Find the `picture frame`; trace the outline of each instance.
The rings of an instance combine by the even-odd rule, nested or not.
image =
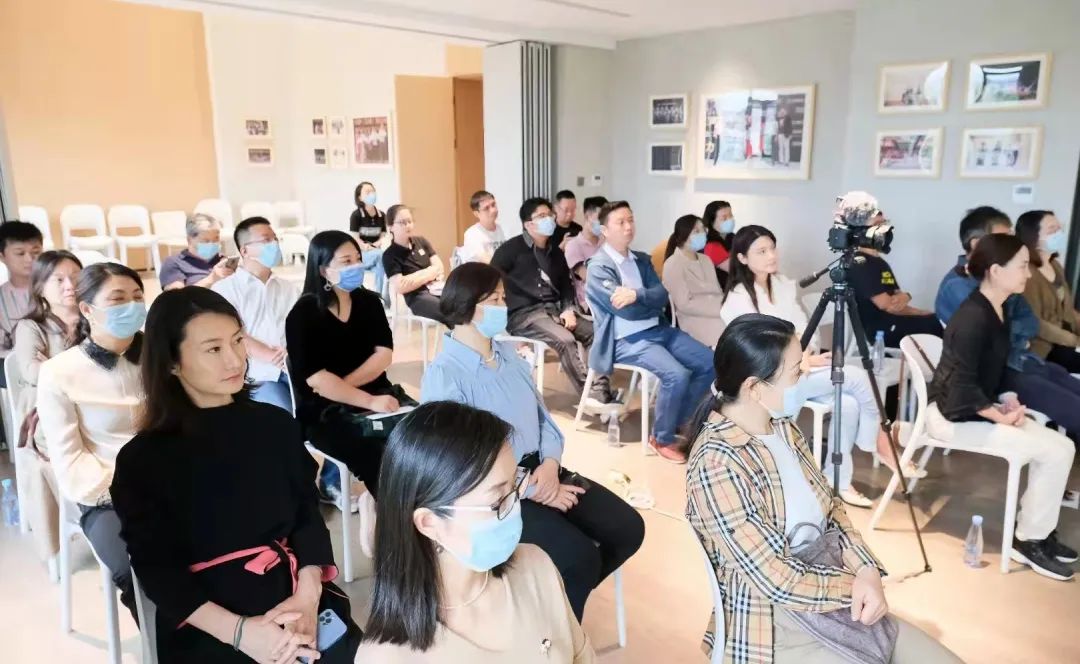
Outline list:
[[[932,62],[885,65],[880,68],[877,102],[878,112],[884,114],[896,114],[941,112],[946,110],[949,85],[949,60]]]
[[[342,140],[347,142],[349,138],[347,131],[347,125],[345,117],[341,116],[330,116],[327,120],[327,134],[330,140]]]
[[[256,146],[246,146],[246,162],[249,167],[262,168],[273,166],[273,150],[272,146],[266,145],[260,145]]]
[[[311,118],[311,137],[316,138],[325,139],[327,136],[327,119],[324,117]]]
[[[348,168],[349,162],[349,148],[348,144],[333,144],[328,147],[329,163],[329,167],[334,170],[342,170]]]
[[[688,104],[688,94],[669,94],[667,95],[654,95],[649,97],[649,125],[651,129],[683,129],[687,128]]]
[[[1017,127],[968,128],[963,131],[959,169],[959,176],[965,178],[1030,179],[1037,178],[1040,165],[1043,133],[1040,125]]]
[[[655,142],[648,145],[648,172],[653,175],[684,176],[685,170],[686,142]]]
[[[966,92],[966,110],[1012,110],[1041,108],[1046,105],[1049,94],[1049,80],[1052,56],[1048,53],[1028,53],[1026,54],[1004,55],[972,59],[969,64]]]
[[[264,118],[249,118],[244,120],[245,135],[248,140],[259,140],[272,138],[271,124],[269,120]]]
[[[313,160],[313,164],[320,167],[326,167],[328,164],[328,149],[324,146],[314,147],[312,154]]]
[[[874,174],[878,177],[934,178],[940,177],[943,129],[939,127],[928,129],[908,129],[879,131],[875,142],[874,165]]]
[[[815,96],[815,84],[798,86],[767,88],[743,88],[701,95],[699,105],[700,112],[695,121],[697,125],[697,142],[693,159],[695,177],[717,179],[809,179],[813,145]]]
[[[354,166],[362,168],[392,168],[393,162],[393,137],[390,116],[386,115],[353,118],[352,123],[353,134],[351,154]]]

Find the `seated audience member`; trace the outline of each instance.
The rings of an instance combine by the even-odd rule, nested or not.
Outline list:
[[[726,288],[730,266],[730,253],[735,227],[735,221],[730,203],[722,200],[709,202],[705,208],[702,218],[707,233],[706,244],[704,251],[715,267],[718,280],[722,288]]]
[[[585,222],[581,233],[567,241],[564,253],[567,264],[571,272],[571,278],[574,284],[577,308],[582,313],[588,315],[590,311],[588,307],[585,291],[586,263],[599,249],[602,242],[602,228],[598,218],[599,212],[603,205],[607,203],[607,199],[601,196],[590,196],[583,201],[583,211]]]
[[[300,294],[293,284],[274,275],[272,270],[281,263],[282,252],[276,234],[266,218],[252,217],[239,223],[234,232],[234,239],[242,260],[239,268],[233,275],[215,283],[212,289],[220,294],[240,313],[246,333],[244,342],[249,358],[248,377],[252,382],[251,398],[256,401],[275,405],[291,413],[292,407],[285,360],[285,320]]]
[[[543,198],[530,198],[523,203],[519,212],[524,232],[507,241],[495,253],[490,263],[505,275],[506,300],[509,312],[508,331],[512,334],[543,341],[554,349],[576,392],[580,393],[586,381],[587,367],[577,348],[579,342],[587,348],[593,342],[593,326],[591,321],[577,316],[575,312],[576,295],[565,256],[553,239],[555,224],[551,204]],[[601,405],[614,401],[607,376],[599,376],[593,383],[589,396]]]
[[[684,332],[669,326],[662,314],[668,300],[668,293],[653,270],[647,254],[630,250],[635,233],[633,213],[627,201],[616,201],[604,205],[599,217],[603,227],[604,245],[588,263],[587,293],[596,331],[590,355],[591,366],[601,375],[610,375],[615,363],[625,363],[646,369],[659,378],[660,386],[656,400],[654,426],[648,443],[663,459],[674,463],[685,463],[686,453],[676,447],[676,429],[687,421],[700,399],[704,397],[713,378],[708,348]]]
[[[55,475],[51,467],[42,430],[37,425],[36,401],[40,366],[46,360],[70,348],[73,343],[79,316],[74,294],[82,264],[70,251],[45,251],[34,261],[30,284],[30,308],[26,316],[17,323],[14,334],[15,342],[12,353],[8,359],[12,383],[8,386],[13,402],[13,429],[17,432],[19,461],[17,468],[25,502],[20,505],[22,517],[28,521],[40,559],[46,560],[56,555],[59,549],[59,535],[57,491]]]
[[[414,224],[411,209],[401,204],[390,207],[387,213],[387,222],[390,226],[393,241],[384,252],[382,259],[386,275],[390,279],[391,291],[403,295],[406,303],[413,314],[441,322],[439,311],[439,301],[444,275],[444,267],[431,244],[423,237],[413,233]]]
[[[768,663],[872,661],[900,664],[959,663],[959,659],[920,629],[890,614],[881,579],[884,569],[852,525],[841,501],[830,497],[831,489],[794,420],[805,392],[805,357],[793,324],[765,314],[746,314],[731,322],[717,343],[713,364],[717,377],[712,396],[701,409],[686,478],[687,501],[686,516],[714,565],[716,577],[725,592],[723,634],[714,634],[716,618],[711,619],[704,642],[706,651],[721,642],[724,662],[749,661]]]
[[[192,286],[210,287],[216,282],[233,274],[235,266],[230,267],[229,263],[221,254],[221,223],[207,214],[196,213],[188,217],[186,224],[187,248],[175,255],[167,257],[162,261],[159,277],[162,290],[169,290]]]
[[[401,388],[391,383],[385,373],[392,361],[393,338],[379,297],[362,287],[361,251],[356,241],[343,231],[322,231],[312,238],[307,263],[307,273],[302,295],[286,318],[286,334],[291,376],[297,400],[297,418],[303,427],[306,438],[317,448],[347,464],[352,473],[362,480],[373,498],[378,498],[378,473],[386,438],[394,422],[393,418],[382,419],[379,428],[367,416],[398,411],[407,397]]]
[[[1080,382],[1060,365],[1046,361],[1029,350],[1030,343],[1039,331],[1039,321],[1022,295],[1013,293],[1005,300],[1004,307],[1009,322],[1010,346],[1006,368],[1002,380],[1002,387],[1007,391],[1016,392],[1020,401],[1045,415],[1065,428],[1074,439],[1080,434]],[[971,210],[961,223],[961,240],[967,254],[960,257],[958,265],[945,276],[938,290],[935,309],[939,318],[947,325],[958,308],[979,286],[979,281],[968,273],[967,262],[979,239],[989,234],[1011,234],[1012,224],[1004,213],[991,207],[985,206]]]
[[[914,334],[930,334],[941,337],[942,325],[933,313],[910,306],[911,295],[901,290],[890,265],[877,250],[859,247],[859,252],[863,260],[855,262],[849,271],[849,282],[855,294],[858,312],[869,343],[873,343],[878,331],[883,331],[885,346],[895,348],[903,337]],[[885,223],[884,215],[879,212],[873,219],[872,226]]]
[[[514,465],[510,427],[493,414],[454,402],[425,403],[404,418],[391,438],[383,468],[384,500],[379,503],[373,598],[365,638],[357,654],[356,662],[431,664],[471,664],[483,662],[551,662],[583,664],[595,662],[595,654],[567,600],[556,569],[542,549],[521,542],[523,514],[521,496],[530,477]]]
[[[560,465],[565,441],[536,389],[529,366],[517,356],[511,343],[491,341],[505,329],[506,309],[502,302],[499,271],[491,266],[473,263],[460,266],[450,274],[441,304],[452,331],[443,338],[443,348],[423,375],[421,401],[453,401],[491,412],[511,425],[509,437],[515,462],[532,473],[521,510],[524,523],[523,542],[536,544],[548,554],[562,575],[571,608],[580,621],[590,591],[638,550],[644,537],[644,521],[631,507],[608,490]]]
[[[750,225],[742,228],[734,235],[729,287],[721,313],[725,322],[730,324],[740,316],[749,313],[762,313],[782,319],[792,324],[800,338],[810,320],[798,299],[796,283],[779,273],[779,257],[774,234],[762,226]],[[867,372],[850,364],[846,368],[841,405],[840,447],[843,458],[840,470],[840,497],[851,506],[870,508],[873,502],[851,485],[853,472],[852,449],[856,445],[863,451],[872,452],[876,449],[884,463],[891,468],[895,466],[888,436],[880,427],[879,412]],[[808,357],[809,372],[805,379],[805,395],[808,400],[829,405],[834,405],[834,390],[831,380],[831,353],[819,353],[820,342],[816,330],[808,348],[813,354]],[[905,467],[905,477],[925,477],[925,471],[919,472],[912,463]],[[826,473],[831,485],[833,474]]]
[[[84,534],[120,589],[122,602],[135,616],[135,606],[128,554],[119,534],[120,526],[109,495],[117,454],[136,432],[136,415],[144,396],[138,367],[142,338],[141,328],[146,316],[143,285],[137,273],[120,263],[108,262],[88,266],[80,272],[75,296],[80,315],[75,345],[40,364],[37,393],[37,414],[61,497],[77,504],[81,514],[80,524]]]
[[[374,271],[375,279],[375,292],[381,295],[384,291],[385,273],[382,258],[384,250],[390,243],[390,236],[387,229],[385,216],[376,206],[377,196],[374,184],[365,180],[357,186],[354,192],[354,202],[357,207],[350,216],[350,231],[357,235],[362,254],[361,265],[364,271]]]
[[[675,222],[674,231],[667,241],[665,249],[664,271],[661,276],[673,304],[677,324],[679,328],[706,346],[713,347],[723,330],[724,323],[721,314],[723,296],[712,261],[701,252],[706,240],[706,232],[701,219],[692,214],[682,216]]]
[[[575,221],[577,209],[577,201],[574,193],[569,190],[561,190],[556,194],[554,211],[555,215],[556,228],[551,237],[553,244],[561,249],[565,249],[565,240],[577,236],[583,229],[582,225]]]
[[[1017,220],[1017,234],[1030,251],[1031,275],[1023,294],[1039,321],[1038,333],[1031,341],[1031,350],[1040,357],[1062,366],[1070,373],[1080,373],[1080,320],[1074,304],[1074,299],[1059,258],[1067,249],[1068,237],[1055,215],[1051,211],[1037,210],[1023,213]]]
[[[460,255],[463,262],[478,262],[489,263],[496,249],[506,240],[501,228],[497,223],[499,211],[494,196],[489,192],[481,190],[474,193],[470,199],[470,208],[477,221],[465,231]]]
[[[277,408],[250,400],[245,382],[246,350],[244,325],[237,311],[218,293],[196,288],[164,293],[154,301],[147,319],[141,370],[146,397],[136,436],[119,451],[110,491],[124,540],[141,587],[156,607],[156,643],[161,662],[293,661],[316,654],[317,614],[329,608],[348,626],[349,635],[321,653],[320,662],[351,662],[360,637],[344,593],[328,583],[337,575],[329,533],[320,514],[312,481],[317,466],[305,449],[298,422]]]
[[[31,223],[16,221],[8,221],[0,225],[0,260],[8,270],[8,281],[0,285],[0,387],[5,387],[2,368],[4,359],[12,350],[14,343],[14,333],[17,322],[29,312],[31,307],[31,274],[34,261],[43,251],[43,237],[41,231]]]
[[[942,355],[928,391],[927,431],[935,438],[986,448],[1022,450],[1029,460],[1027,487],[1021,498],[1011,558],[1029,566],[1039,574],[1059,580],[1071,579],[1074,574],[1069,564],[1077,560],[1077,553],[1058,541],[1056,532],[1059,510],[1074,457],[1074,446],[1065,436],[1032,421],[1015,395],[1004,395],[1003,403],[996,403],[1000,394],[1010,345],[1009,322],[1004,304],[1009,295],[1022,293],[1030,276],[1028,249],[1018,237],[1000,234],[983,236],[974,249],[967,265],[969,273],[981,282],[979,288],[961,305],[945,330]]]

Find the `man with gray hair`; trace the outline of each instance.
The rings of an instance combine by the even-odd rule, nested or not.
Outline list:
[[[208,214],[196,213],[188,217],[186,225],[187,247],[178,254],[166,258],[162,263],[158,277],[163,291],[191,286],[210,287],[217,282],[233,274],[237,263],[221,257],[221,223]]]

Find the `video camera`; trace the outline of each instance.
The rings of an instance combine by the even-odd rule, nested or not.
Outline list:
[[[853,251],[858,248],[866,248],[888,253],[893,239],[893,226],[886,223],[875,224],[876,219],[883,214],[876,199],[866,192],[854,191],[837,198],[837,206],[834,213],[833,226],[829,231],[828,240],[829,247],[834,252],[844,252]]]

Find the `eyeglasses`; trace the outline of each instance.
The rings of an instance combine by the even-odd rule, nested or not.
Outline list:
[[[497,519],[501,520],[510,514],[520,499],[524,488],[527,484],[526,480],[530,477],[531,471],[524,468],[517,467],[514,488],[493,504],[485,506],[448,505],[438,508],[450,510],[482,512],[495,512]]]

